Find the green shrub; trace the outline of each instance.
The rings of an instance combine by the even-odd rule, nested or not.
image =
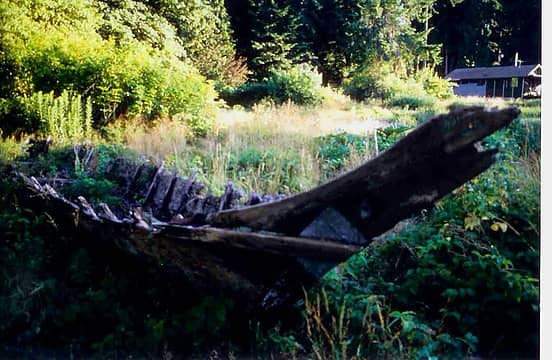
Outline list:
[[[63,188],[64,195],[69,198],[74,199],[78,196],[83,196],[90,202],[96,204],[102,202],[111,207],[120,203],[120,198],[114,193],[116,187],[114,182],[104,179],[97,179],[92,177],[85,176],[78,178]]]
[[[8,62],[13,70],[12,74],[1,79],[2,85],[0,97],[8,99],[18,97],[29,98],[38,92],[61,94],[66,91],[82,94],[91,99],[93,104],[92,115],[95,123],[104,124],[122,115],[144,117],[148,119],[185,113],[191,128],[202,136],[209,127],[204,124],[209,122],[216,107],[214,86],[192,66],[174,54],[131,36],[121,38],[116,41],[108,37],[102,39],[99,28],[102,23],[98,10],[88,1],[84,0],[69,4],[61,1],[38,1],[32,5],[10,1],[0,7],[0,15],[7,24],[0,33],[3,46],[0,56],[0,62]],[[18,114],[17,107],[6,108],[3,104],[0,109],[1,123],[14,120],[7,118]]]
[[[319,137],[315,139],[315,144],[317,156],[321,161],[322,171],[328,178],[333,176],[343,169],[352,154],[353,151],[363,156],[366,155],[371,145],[370,142],[370,137],[342,132],[343,133],[332,134]]]
[[[363,100],[369,98],[379,98],[384,99],[389,96],[389,88],[383,85],[385,77],[394,77],[391,65],[385,62],[378,62],[373,64],[364,66],[355,72],[351,78],[347,79],[344,83],[344,93],[357,100]]]
[[[257,82],[247,82],[235,88],[227,88],[222,90],[221,97],[231,106],[239,104],[240,105],[249,107],[267,98],[273,101],[277,104],[281,104],[290,101],[299,105],[306,105],[310,106],[319,105],[323,99],[323,94],[321,84],[321,76],[306,65],[298,65],[286,70],[273,70],[265,81]]]
[[[463,357],[472,354],[497,357],[509,356],[534,357],[538,347],[539,251],[540,185],[538,156],[523,157],[522,148],[515,134],[519,129],[515,126],[492,136],[488,145],[499,146],[503,152],[498,163],[488,171],[462,186],[437,204],[435,208],[401,232],[388,235],[385,240],[375,242],[364,252],[350,259],[336,272],[327,275],[323,283],[330,299],[331,316],[339,319],[340,306],[344,306],[350,334],[367,334],[360,330],[364,313],[361,301],[374,294],[380,294],[392,305],[383,310],[391,319],[396,312],[413,314],[408,329],[419,329],[420,333],[412,336],[420,341],[402,342],[411,356],[429,357],[444,354],[453,357]],[[363,338],[352,335],[346,339],[348,345],[358,344]],[[394,345],[384,348],[390,352]]]
[[[379,98],[383,100],[387,100],[397,96],[428,96],[422,83],[412,76],[408,77],[402,75],[395,72],[390,64],[385,62],[374,62],[376,63],[366,65],[355,72],[352,77],[345,82],[344,87],[345,93],[358,100],[363,100],[369,98]]]
[[[377,62],[373,64],[368,64],[356,71],[351,78],[346,81],[344,85],[344,89],[345,93],[358,100],[363,100],[369,98],[391,99],[392,103],[397,104],[391,106],[404,106],[408,105],[413,109],[423,106],[432,106],[436,98],[442,99],[451,97],[453,95],[451,82],[441,78],[431,69],[422,70],[409,77],[398,74],[393,70],[390,64],[383,62]]]
[[[41,92],[35,93],[29,100],[25,99],[27,115],[31,117],[36,116],[40,122],[39,130],[45,135],[51,135],[55,141],[62,144],[67,143],[73,143],[85,140],[90,140],[92,136],[92,102],[90,98],[84,99],[79,95],[68,91],[63,91],[60,95],[56,97],[53,92],[46,94]]]
[[[28,134],[39,130],[40,120],[37,114],[29,113],[26,103],[25,98],[21,97],[14,97],[16,98],[4,99],[0,99],[0,128],[4,136],[19,136],[26,133]]]
[[[445,99],[449,98],[453,96],[453,88],[454,84],[452,81],[443,78],[436,74],[435,70],[430,68],[426,68],[419,71],[415,74],[416,81],[421,83],[423,85],[423,89],[430,95],[440,99]]]
[[[269,97],[269,91],[267,83],[255,82],[246,82],[234,88],[228,87],[221,89],[220,94],[221,98],[230,106],[239,105],[246,107],[251,107],[264,99]]]
[[[393,232],[374,242],[363,252],[353,257],[323,278],[320,289],[310,292],[303,306],[308,338],[312,345],[311,351],[319,357],[344,358],[352,357],[431,358],[441,356],[459,358],[468,356],[533,358],[538,351],[538,331],[540,211],[540,155],[529,150],[536,131],[522,121],[516,121],[510,127],[491,136],[485,145],[501,148],[497,163],[486,172],[462,186],[440,201],[432,211],[424,213],[400,232]],[[378,129],[378,142],[384,150],[403,136],[410,127]]]
[[[289,101],[299,105],[317,105],[321,103],[323,98],[321,89],[322,79],[320,74],[305,64],[301,64],[286,70],[273,70],[270,75],[267,81],[268,93],[269,97],[279,104]]]
[[[435,103],[435,98],[427,95],[396,95],[391,98],[388,103],[390,106],[394,106],[399,107],[416,110],[423,107],[432,107]]]

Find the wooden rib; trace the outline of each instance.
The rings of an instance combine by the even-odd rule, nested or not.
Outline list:
[[[144,203],[147,204],[150,200],[150,198],[152,195],[153,190],[158,180],[158,178],[161,173],[164,169],[164,163],[160,163],[162,164],[158,167],[156,172],[152,180],[145,197]]]
[[[167,225],[160,227],[163,230],[157,235],[181,240],[198,242],[208,244],[217,244],[230,247],[270,253],[290,257],[300,256],[325,260],[343,261],[361,250],[359,246],[345,245],[337,242],[320,239],[301,238],[297,237],[283,236],[279,234],[268,234],[238,231],[208,227],[202,227],[200,228],[188,226]]]

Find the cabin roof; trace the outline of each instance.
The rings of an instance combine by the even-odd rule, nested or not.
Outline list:
[[[446,75],[446,79],[457,80],[486,79],[508,78],[517,77],[527,77],[532,76],[537,77],[541,77],[540,70],[542,65],[536,65],[504,66],[486,67],[459,68],[452,71]]]

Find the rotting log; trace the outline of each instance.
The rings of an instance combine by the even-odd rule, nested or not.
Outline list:
[[[391,148],[342,176],[311,190],[288,197],[252,194],[245,203],[239,203],[244,194],[228,183],[223,196],[202,195],[203,186],[192,177],[186,179],[163,167],[150,164],[130,164],[118,159],[111,164],[109,175],[124,191],[127,206],[123,209],[111,209],[105,204],[91,204],[83,197],[70,201],[49,184],[16,170],[27,197],[37,209],[47,212],[62,229],[77,234],[83,234],[97,241],[114,247],[129,255],[153,257],[161,264],[174,267],[183,274],[190,286],[200,293],[222,292],[239,300],[247,312],[263,312],[276,311],[300,298],[303,289],[311,286],[330,269],[359,251],[375,237],[383,233],[400,221],[431,207],[437,200],[484,171],[495,161],[496,149],[483,150],[479,143],[487,136],[511,123],[519,114],[518,108],[490,109],[478,106],[456,109],[432,119],[413,130]],[[136,196],[144,201],[135,201]]]

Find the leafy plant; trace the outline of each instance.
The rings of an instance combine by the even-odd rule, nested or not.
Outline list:
[[[411,126],[401,125],[391,126],[377,129],[376,131],[378,142],[379,151],[383,151],[389,148],[396,142],[403,137],[406,136],[407,132],[413,128]]]
[[[362,156],[369,154],[371,150],[375,152],[375,145],[368,136],[357,135],[344,132],[340,133],[322,136],[315,139],[317,155],[320,158],[323,171],[329,178],[344,168],[354,151]]]
[[[27,113],[34,114],[40,119],[40,129],[46,135],[50,135],[58,142],[62,144],[73,143],[85,140],[90,140],[92,136],[92,102],[90,98],[84,100],[80,95],[67,91],[63,91],[58,97],[54,96],[53,92],[46,94],[39,92],[34,94],[27,102]]]
[[[428,95],[435,97],[439,99],[445,99],[453,97],[453,90],[454,84],[451,80],[443,78],[437,74],[433,68],[425,68],[415,73],[416,80],[423,85],[423,89],[427,92]]]
[[[268,96],[278,104],[284,103],[288,101],[301,105],[319,105],[322,101],[321,83],[322,81],[321,76],[306,64],[300,64],[285,70],[273,70],[267,80]]]
[[[306,64],[299,64],[284,70],[271,70],[267,78],[260,81],[245,83],[235,88],[227,88],[222,91],[222,97],[231,105],[239,104],[245,106],[251,106],[259,102],[264,99],[270,99],[276,104],[282,104],[288,102],[292,102],[299,105],[305,105],[310,106],[319,105],[323,99],[323,94],[321,84],[321,76]]]
[[[389,96],[389,91],[388,87],[384,86],[384,78],[386,73],[389,76],[395,77],[391,68],[391,64],[387,62],[381,62],[379,61],[363,66],[353,73],[353,76],[346,80],[344,84],[344,93],[357,100],[363,100],[369,98],[379,98],[384,99]]]
[[[5,76],[6,85],[0,95],[3,99],[44,97],[53,91],[59,100],[48,100],[55,109],[50,116],[53,125],[53,118],[59,115],[71,115],[75,110],[63,110],[63,100],[69,93],[73,97],[84,96],[91,105],[82,105],[86,109],[86,117],[93,118],[96,125],[103,125],[121,116],[142,116],[148,119],[185,113],[185,119],[199,135],[203,135],[216,107],[214,86],[177,52],[169,51],[171,41],[175,41],[175,34],[165,33],[170,39],[158,44],[154,41],[147,41],[140,36],[123,36],[124,29],[113,29],[110,17],[119,11],[104,5],[96,7],[90,1],[79,1],[68,5],[59,0],[49,1],[41,0],[31,4],[9,1],[1,7],[0,15],[6,24],[0,31],[3,47],[0,60],[12,64],[11,76]],[[2,106],[0,115],[19,115],[17,104],[10,100],[10,107]],[[101,10],[105,11],[106,23],[102,22]],[[141,7],[132,0],[128,7]],[[66,106],[72,106],[71,100],[66,100]],[[128,31],[129,24],[120,24]],[[218,65],[211,64],[214,72]],[[204,64],[207,72],[210,65]],[[123,9],[119,14],[124,18]]]
[[[426,95],[398,95],[392,97],[388,102],[390,106],[394,106],[406,108],[411,109],[418,109],[424,107],[430,107],[435,103],[435,99],[433,97]]]

